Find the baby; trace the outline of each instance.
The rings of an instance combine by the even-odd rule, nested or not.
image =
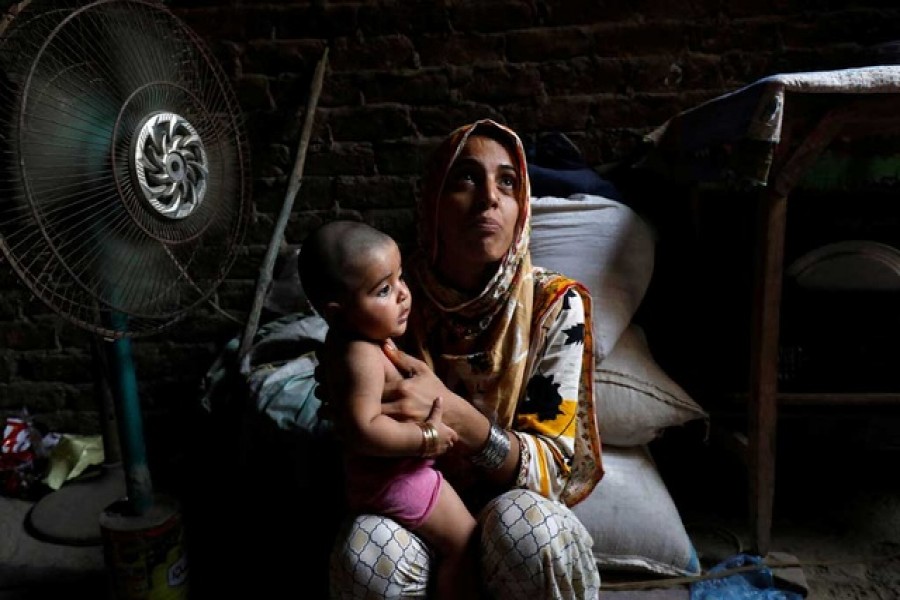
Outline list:
[[[321,360],[330,410],[341,411],[338,421],[347,425],[341,432],[348,508],[357,513],[375,513],[390,517],[420,535],[437,554],[437,598],[476,598],[476,563],[471,550],[476,521],[455,491],[434,466],[434,458],[450,450],[458,434],[442,422],[441,401],[438,397],[426,422],[400,422],[381,413],[382,392],[386,382],[399,380],[403,377],[382,350],[383,345],[405,332],[411,304],[410,292],[402,276],[400,249],[391,237],[363,223],[352,221],[331,221],[312,232],[303,243],[298,259],[301,284],[316,311],[329,325]]]

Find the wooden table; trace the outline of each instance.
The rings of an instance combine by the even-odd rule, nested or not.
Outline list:
[[[677,115],[647,137],[654,146],[643,166],[685,181],[748,184],[757,188],[759,209],[755,235],[747,436],[743,440],[743,456],[748,469],[749,508],[754,551],[763,556],[770,550],[775,478],[776,432],[779,404],[900,403],[900,393],[870,394],[812,393],[781,393],[778,388],[778,360],[787,205],[792,192],[823,152],[835,141],[900,131],[900,66],[877,66],[849,70],[783,74],[771,76]]]

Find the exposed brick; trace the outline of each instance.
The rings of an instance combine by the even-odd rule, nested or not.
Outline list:
[[[299,191],[293,201],[293,211],[312,208],[323,209],[333,204],[332,177],[313,176],[304,173]],[[262,187],[254,192],[254,203],[258,212],[271,215],[279,214],[286,198],[287,192],[287,181],[283,185]]]
[[[32,414],[60,409],[65,406],[66,396],[66,385],[57,383],[14,381],[8,384],[0,384],[0,408],[16,411],[24,407]]]
[[[592,53],[594,48],[594,39],[592,34],[583,27],[566,27],[564,28],[537,28],[528,30],[512,32],[507,35],[507,42],[506,59],[512,62],[544,62],[551,60],[566,59],[586,55]]]
[[[74,347],[81,349],[89,349],[93,339],[94,334],[82,327],[63,321],[59,322],[56,334],[58,346],[62,348]]]
[[[673,94],[642,94],[626,99],[619,97],[606,97],[598,100],[592,107],[592,118],[597,127],[615,127],[619,128],[657,126],[662,124],[670,117],[678,112],[676,102],[677,96]]]
[[[333,71],[351,70],[355,71],[371,69],[386,70],[404,68],[418,68],[417,57],[412,41],[407,37],[400,35],[388,35],[384,36],[361,39],[353,38],[341,38],[335,41],[329,56],[329,66]]]
[[[268,76],[275,76],[287,73],[311,76],[327,44],[324,40],[312,39],[291,40],[277,39],[254,40],[247,44],[240,59],[243,74],[262,74]]]
[[[255,279],[262,259],[265,253],[265,248],[268,244],[263,245],[251,246],[246,245],[240,249],[235,262],[227,278],[222,285],[230,281],[248,279]],[[271,238],[271,232],[267,235]]]
[[[442,0],[419,0],[415,2],[401,0],[380,2],[375,5],[362,4],[359,9],[359,28],[362,33],[367,36],[386,31],[396,31],[405,35],[418,35],[449,31],[450,27],[448,12],[448,4]]]
[[[270,89],[270,82],[268,78],[262,75],[252,74],[239,77],[234,84],[239,101],[242,107],[252,110],[272,110],[276,105]]]
[[[364,81],[372,78],[374,74],[370,72],[361,72],[345,71],[341,72],[327,71],[323,83],[323,87],[319,101],[319,105],[323,107],[356,106],[363,103],[363,97],[361,89]]]
[[[361,86],[365,102],[370,103],[378,103],[387,101],[418,105],[428,105],[445,103],[451,100],[451,96],[448,78],[445,73],[433,70],[423,71],[410,71],[399,73],[379,73],[368,79]]]
[[[363,212],[366,222],[392,236],[405,254],[415,241],[415,211],[411,209],[377,209]]]
[[[720,5],[720,9],[723,17],[727,17],[733,19],[737,19],[745,17],[754,17],[762,15],[772,15],[783,11],[788,3],[784,0],[734,0]],[[828,0],[815,0],[815,4],[822,9],[827,8]],[[836,1],[840,3],[844,5],[844,2]]]
[[[246,33],[245,24],[255,17],[257,11],[223,10],[219,7],[208,7],[198,8],[194,6],[188,7],[177,7],[173,12],[189,27],[205,39],[213,41],[224,39],[243,39]],[[214,22],[215,35],[209,30]],[[193,0],[189,3],[193,5]]]
[[[520,105],[506,106],[503,110],[520,135],[532,132],[555,131],[577,131],[586,128],[590,119],[594,96],[561,96],[551,98],[536,105],[532,103],[524,103]]]
[[[255,280],[240,280],[230,279],[225,281],[217,288],[216,295],[216,300],[218,305],[226,310],[234,310],[246,314],[252,303],[255,290]],[[257,272],[261,261],[257,265]]]
[[[207,341],[214,344],[222,345],[242,330],[248,306],[243,308],[243,310],[229,318],[223,315],[208,304],[203,310],[199,310],[187,318],[178,326],[166,332],[165,339],[170,342],[177,343],[197,343],[201,341]]]
[[[301,185],[294,204],[294,211],[310,209],[323,209],[332,206],[334,202],[334,185],[333,178],[327,177],[308,177],[304,175]]]
[[[530,98],[541,93],[543,88],[540,73],[536,68],[528,66],[501,64],[490,66],[479,66],[472,69],[471,78],[461,86],[461,92],[467,97],[477,102],[502,102],[517,98]]]
[[[248,231],[226,280],[216,290],[212,298],[240,322],[249,310],[259,269],[285,194],[304,118],[313,69],[327,43],[330,49],[329,66],[314,125],[303,182],[284,234],[287,241],[301,241],[312,227],[335,216],[361,217],[393,234],[406,250],[414,238],[414,199],[425,160],[442,136],[461,124],[486,116],[510,124],[528,139],[546,130],[562,130],[579,145],[590,165],[603,165],[633,155],[645,134],[677,112],[771,73],[856,66],[874,62],[872,45],[897,38],[900,8],[884,0],[863,0],[849,5],[835,0],[640,0],[539,0],[466,1],[344,0],[280,2],[261,0],[236,2],[176,0],[168,3],[207,44],[237,92],[251,143],[254,204]],[[88,356],[92,333],[61,318],[27,290],[6,265],[0,274],[0,362],[0,407],[5,407],[11,395],[32,402],[58,430],[97,428],[87,359],[80,374],[74,356]],[[145,340],[154,350],[141,357],[138,374],[143,411],[163,442],[179,443],[168,423],[196,399],[198,378],[219,347],[241,327],[204,301],[175,326]],[[215,256],[197,256],[196,265],[216,267]],[[48,378],[80,380],[75,382],[48,382]]]
[[[754,81],[762,75],[771,73],[773,61],[775,54],[771,52],[763,52],[751,53],[739,51],[725,53],[721,55],[721,70],[724,85],[733,89]]]
[[[15,359],[16,353],[0,350],[0,383],[9,383],[16,374],[15,367]]]
[[[3,292],[0,296],[0,321],[9,320],[13,320],[19,317],[22,305],[31,293],[21,288],[20,281],[16,281],[11,284],[16,287],[5,287]]]
[[[433,146],[420,140],[388,142],[375,145],[376,164],[378,172],[385,175],[402,175],[417,177],[423,173],[427,158]],[[418,114],[414,114],[412,119],[416,120]]]
[[[340,177],[335,180],[335,198],[342,208],[364,211],[375,208],[391,208],[412,207],[415,202],[415,195],[414,190],[408,178],[391,177]]]
[[[828,46],[863,43],[867,45],[880,43],[897,39],[900,25],[900,11],[896,7],[890,10],[852,9],[829,12],[811,12],[786,21],[782,27],[785,45],[792,48],[805,48],[814,49]]]
[[[190,381],[199,380],[202,375],[212,363],[215,357],[215,351],[212,344],[177,344],[161,337],[158,341],[139,344],[135,344],[133,350],[136,373],[140,381],[152,382],[162,380]],[[153,402],[152,396],[147,402]],[[246,307],[250,306],[249,302]]]
[[[47,410],[33,414],[35,424],[44,429],[51,432],[64,433],[79,435],[102,435],[98,411],[72,410]]]
[[[622,61],[615,59],[604,59],[593,57],[580,57],[569,61],[554,61],[540,65],[540,77],[547,95],[551,97],[581,94],[613,93],[624,91],[624,67]]]
[[[52,299],[59,300],[51,295],[41,296],[34,295],[26,291],[22,297],[23,301],[21,304],[21,316],[27,319],[38,319],[43,317],[52,316],[57,314],[53,308],[45,302]]]
[[[450,5],[450,23],[456,31],[489,32],[506,31],[529,27],[536,24],[538,16],[534,9],[533,3],[527,0],[495,0],[491,2],[484,2],[480,0],[460,0]]]
[[[664,82],[665,89],[721,89],[726,88],[721,66],[722,61],[720,56],[704,54],[688,54],[678,64],[680,72],[674,73],[670,65],[669,75]],[[679,77],[677,82],[672,79],[675,74]],[[651,91],[648,87],[647,91]]]
[[[771,51],[782,49],[784,44],[782,37],[782,20],[770,17],[764,18],[725,22],[698,22],[689,27],[687,36],[688,40],[688,48],[693,51],[721,54],[737,48],[750,48],[754,47]]]
[[[464,123],[469,123],[481,118],[489,118],[500,121],[504,120],[501,113],[489,103],[482,103],[466,102],[440,107],[429,108],[427,107],[414,109],[411,116],[419,133],[425,136],[442,136],[447,134]]]
[[[341,36],[353,35],[358,27],[357,15],[358,9],[357,5],[333,5],[322,7],[314,5],[268,3],[264,6],[242,9],[246,30],[244,38],[249,39],[265,38],[272,39],[330,39]]]
[[[100,408],[98,392],[94,382],[68,385],[66,389],[66,407],[71,411],[82,413],[98,413]]]
[[[412,134],[413,130],[409,117],[408,108],[404,106],[391,104],[377,105],[348,109],[337,109],[331,112],[329,120],[332,133],[335,140],[361,140],[378,141],[403,138]]]
[[[18,378],[36,381],[53,382],[80,383],[92,381],[92,361],[89,347],[83,350],[73,349],[50,352],[31,352],[20,355],[17,361],[16,370]]]
[[[273,103],[280,110],[302,116],[300,120],[290,129],[288,135],[295,138],[301,130],[302,118],[305,113],[306,108],[311,91],[313,78],[311,73],[283,73],[278,75],[270,81],[270,90]]]
[[[546,0],[541,4],[545,7],[542,17],[543,24],[549,26],[581,25],[585,23],[619,21],[624,17],[630,16],[635,12],[634,3],[629,0],[616,0],[608,2],[573,2],[569,0]]]
[[[669,0],[641,0],[640,4],[632,13],[641,18],[667,18],[683,20],[693,20],[718,16],[721,11],[721,3],[711,2],[707,0],[683,0],[679,2],[673,2]]]
[[[52,349],[56,347],[55,338],[55,332],[52,326],[40,325],[24,322],[0,322],[0,347],[16,350],[33,350]]]
[[[301,243],[313,229],[327,221],[339,218],[345,218],[353,220],[362,220],[362,214],[358,211],[340,208],[333,208],[326,211],[314,210],[302,211],[293,216],[289,222],[285,234],[285,239],[293,243]]]
[[[604,57],[626,57],[665,54],[676,54],[685,48],[687,41],[687,34],[690,21],[655,19],[651,21],[634,20],[625,22],[599,22],[591,25],[597,54]]]
[[[321,146],[317,147],[314,152],[307,152],[305,173],[315,176],[350,175],[369,175],[375,173],[375,164],[374,151],[370,143],[336,142],[325,147]]]
[[[418,51],[422,66],[456,65],[476,65],[484,63],[496,63],[504,58],[505,36],[498,34],[454,33],[427,35],[415,38],[415,45]]]
[[[0,261],[0,289],[7,289],[21,284],[21,280],[7,260]]]
[[[840,69],[859,65],[858,57],[866,55],[866,50],[855,44],[813,49],[792,49],[771,56],[771,60],[768,64],[768,69],[773,73],[799,72]]]
[[[626,76],[625,80],[629,89],[645,92],[663,92],[681,89],[722,89],[724,85],[720,67],[720,56],[693,54],[679,57],[636,58],[628,59],[625,65]]]

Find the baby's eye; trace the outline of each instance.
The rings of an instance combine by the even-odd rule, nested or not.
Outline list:
[[[376,295],[378,297],[386,297],[390,295],[391,290],[391,286],[387,284],[377,290]]]

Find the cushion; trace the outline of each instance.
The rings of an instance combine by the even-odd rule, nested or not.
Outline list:
[[[578,280],[588,288],[593,299],[594,333],[596,357],[598,363],[608,356],[635,313],[648,288],[654,265],[655,236],[650,226],[626,204],[600,196],[577,194],[567,198],[549,197],[536,197],[531,200],[533,215],[530,247],[533,264],[557,271]]]
[[[606,473],[592,493],[573,509],[594,539],[593,552],[600,571],[629,571],[671,576],[696,575],[701,571],[698,556],[686,531],[680,515],[645,445],[622,448],[604,445],[603,454]]]
[[[660,435],[665,428],[684,424],[692,420],[702,418],[708,420],[708,414],[674,381],[663,370],[652,357],[643,330],[636,324],[632,323],[626,328],[611,353],[595,370],[595,395],[601,437],[604,443],[619,446],[630,446],[648,443]]]

